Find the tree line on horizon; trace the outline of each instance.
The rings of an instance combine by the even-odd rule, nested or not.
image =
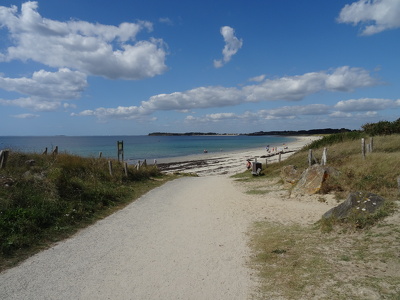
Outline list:
[[[190,136],[213,135],[245,135],[249,136],[266,135],[301,135],[324,134],[330,134],[343,132],[347,132],[352,131],[344,128],[338,129],[325,128],[327,129],[313,129],[309,130],[289,131],[261,131],[252,133],[236,134],[223,133],[207,132],[208,133],[200,132],[174,133],[160,132],[156,132],[148,134],[150,136]]]
[[[246,135],[251,136],[274,135],[303,135],[330,134],[350,132],[358,132],[362,131],[367,134],[372,136],[377,135],[381,135],[400,134],[400,117],[396,120],[391,122],[389,121],[380,121],[376,123],[367,123],[361,126],[362,130],[352,130],[344,128],[338,129],[327,128],[321,129],[300,130],[294,131],[295,130],[275,131],[260,131],[251,133],[241,134],[235,134],[208,132],[207,133],[201,132],[174,133],[160,132],[156,132],[148,134],[150,136],[184,136],[225,135]]]

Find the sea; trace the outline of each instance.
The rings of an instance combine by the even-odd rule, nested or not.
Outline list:
[[[87,157],[99,157],[101,152],[102,157],[113,158],[118,158],[118,153],[117,142],[123,142],[123,146],[124,160],[133,162],[146,160],[151,161],[159,159],[186,156],[207,153],[227,152],[255,148],[265,149],[267,147],[278,147],[295,139],[290,137],[272,136],[223,135],[199,136],[149,136],[141,135],[139,136],[4,136],[0,137],[0,150],[8,149],[21,152],[32,153],[41,153],[47,148],[49,154],[57,145],[59,153],[65,153]]]

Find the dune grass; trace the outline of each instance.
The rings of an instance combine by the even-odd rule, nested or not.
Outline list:
[[[107,159],[87,158],[66,154],[60,154],[56,156],[10,152],[6,168],[0,170],[0,270],[9,267],[54,242],[69,236],[81,228],[111,213],[136,199],[149,190],[160,185],[172,176],[163,176],[155,166],[142,167],[139,171],[133,166],[129,166],[127,176],[122,165],[116,161],[113,162],[113,176],[109,174]],[[30,166],[29,160],[35,160],[34,166]]]

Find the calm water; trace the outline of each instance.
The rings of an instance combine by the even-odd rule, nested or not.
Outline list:
[[[47,146],[49,152],[57,146],[60,152],[65,152],[87,157],[97,157],[101,151],[104,157],[110,157],[117,158],[117,141],[124,141],[124,156],[125,160],[148,160],[197,154],[201,154],[205,149],[210,153],[229,151],[259,147],[263,150],[267,145],[274,146],[279,146],[292,140],[292,138],[272,136],[80,136],[76,137],[68,136],[52,136],[36,137],[0,137],[0,150],[5,149],[10,149],[25,152],[31,152],[42,153]]]

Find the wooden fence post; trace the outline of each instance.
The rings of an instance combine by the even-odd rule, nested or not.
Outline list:
[[[9,153],[9,150],[2,150],[0,153],[0,169],[1,169],[5,168],[7,161]]]
[[[281,160],[281,152],[279,154],[278,161],[280,164]]]
[[[109,172],[111,176],[113,176],[112,163],[111,161],[108,161]]]
[[[309,149],[308,159],[309,165],[310,166],[312,166],[314,164],[318,164],[318,160],[314,157],[312,149]]]
[[[370,152],[373,152],[373,137],[371,137],[370,140]]]
[[[99,152],[99,158],[103,157],[102,156],[102,152]]]
[[[48,151],[48,148],[46,147],[42,154],[45,155],[47,155]]]
[[[118,161],[120,161],[120,157],[122,157],[122,161],[124,161],[124,148],[123,141],[117,141],[117,147],[118,157]]]
[[[323,151],[321,162],[321,165],[326,165],[327,161],[327,148],[325,147]]]
[[[124,168],[125,176],[128,176],[128,164],[126,161],[124,164]]]
[[[53,155],[57,155],[58,153],[58,146],[56,146],[52,152]]]
[[[365,159],[365,140],[363,137],[361,140],[361,150],[363,159]]]

